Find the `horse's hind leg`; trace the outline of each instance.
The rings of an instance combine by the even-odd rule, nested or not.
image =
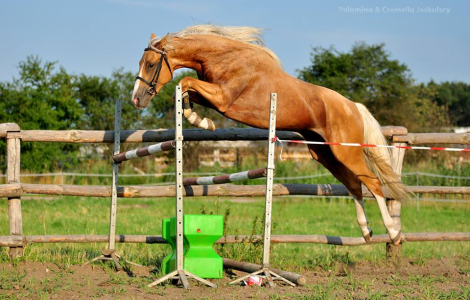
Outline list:
[[[391,239],[395,245],[400,244],[401,232],[393,227],[393,221],[386,206],[385,198],[382,191],[382,185],[379,179],[370,171],[365,162],[363,156],[363,149],[354,147],[330,146],[335,157],[347,168],[356,175],[359,180],[366,186],[376,199],[383,219],[384,224]]]
[[[312,157],[323,165],[339,180],[343,183],[353,196],[355,203],[357,218],[357,222],[361,230],[363,236],[367,243],[372,236],[372,231],[368,226],[369,223],[365,211],[362,192],[361,182],[354,173],[353,173],[335,158],[328,146],[308,145]]]

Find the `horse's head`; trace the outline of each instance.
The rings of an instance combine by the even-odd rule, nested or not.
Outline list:
[[[135,83],[132,97],[132,101],[136,108],[144,108],[148,106],[152,98],[159,92],[162,87],[173,79],[173,75],[171,66],[168,60],[167,53],[164,49],[168,36],[168,34],[162,39],[158,40],[154,34],[152,33],[148,47],[144,49],[144,53],[139,63],[139,72]]]

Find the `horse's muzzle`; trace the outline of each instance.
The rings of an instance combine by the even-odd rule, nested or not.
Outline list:
[[[143,108],[144,107],[140,106],[140,99],[138,98],[134,98],[132,101],[135,107],[139,109]]]

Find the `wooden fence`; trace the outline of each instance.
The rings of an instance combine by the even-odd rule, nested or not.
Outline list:
[[[7,140],[7,184],[0,184],[0,197],[8,198],[10,236],[0,236],[0,246],[10,247],[9,253],[12,258],[22,256],[26,245],[32,243],[88,243],[108,241],[108,235],[38,236],[24,236],[22,228],[21,196],[25,194],[36,194],[105,197],[111,197],[111,188],[107,186],[96,186],[25,184],[20,183],[20,152],[21,142],[103,143],[114,143],[114,131],[96,131],[74,130],[61,131],[47,130],[21,130],[17,124],[11,123],[0,124],[0,137]],[[406,146],[405,145],[434,143],[445,144],[470,144],[470,134],[419,133],[408,133],[406,128],[402,127],[389,126],[381,128],[383,133],[394,145]],[[185,141],[209,141],[268,140],[268,130],[227,128],[212,132],[199,129],[184,130]],[[224,184],[209,186],[185,186],[185,196],[230,196],[234,197],[265,196],[265,185],[236,186]],[[344,186],[325,184],[314,185],[300,184],[275,184],[273,192],[274,196],[293,195],[346,196],[350,194]],[[366,244],[362,237],[339,237],[319,235],[273,235],[272,243],[314,243],[340,245],[361,245]],[[121,134],[121,143],[162,142],[174,139],[174,130],[123,130]],[[118,197],[170,197],[175,195],[174,186],[121,186],[118,190]],[[429,241],[470,241],[470,232],[466,233],[403,233],[402,242]],[[470,194],[470,187],[411,186],[410,191],[416,193],[453,194]],[[117,235],[116,242],[148,243],[163,243],[161,236]],[[392,199],[387,199],[387,206],[397,229],[401,231],[401,203]],[[389,256],[399,255],[402,245],[394,246],[387,235],[377,235],[372,238],[371,243],[387,243],[387,252]],[[392,165],[396,172],[401,174],[405,149],[392,149]],[[220,239],[217,243],[238,243],[248,239],[257,239],[261,237],[228,236]],[[277,131],[277,137],[286,140],[303,140],[302,136],[296,132]],[[371,197],[368,191],[364,190],[365,197]]]

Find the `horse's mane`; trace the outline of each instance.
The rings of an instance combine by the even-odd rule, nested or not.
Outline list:
[[[278,65],[282,67],[281,61],[274,52],[265,46],[263,40],[263,29],[245,26],[218,26],[210,24],[205,24],[203,25],[196,25],[187,27],[178,32],[170,34],[170,38],[174,37],[179,38],[184,38],[190,35],[215,35],[249,44],[266,52]],[[149,42],[153,44],[161,40],[161,37],[155,37]],[[171,40],[165,47],[168,49],[172,49]]]

